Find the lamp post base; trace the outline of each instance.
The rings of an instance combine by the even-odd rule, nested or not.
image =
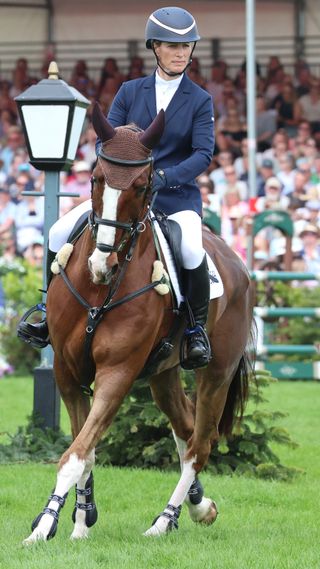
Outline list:
[[[53,368],[52,366],[42,366],[34,369],[34,391],[33,412],[41,418],[42,420],[41,428],[46,429],[44,428],[58,429],[60,426],[60,396],[54,379]]]

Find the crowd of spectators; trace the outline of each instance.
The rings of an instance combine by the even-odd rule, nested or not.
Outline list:
[[[248,141],[246,117],[246,65],[242,65],[235,76],[231,76],[225,61],[216,61],[212,66],[209,79],[203,76],[199,59],[194,58],[188,72],[193,80],[212,95],[214,100],[216,143],[214,156],[209,168],[198,179],[205,210],[221,218],[221,236],[246,262],[249,237],[254,214],[270,209],[285,210],[293,219],[295,235],[293,241],[294,258],[301,270],[320,272],[319,222],[320,196],[320,79],[313,75],[306,61],[298,61],[293,74],[288,74],[278,56],[271,56],[264,74],[257,63],[256,132],[257,149],[256,158],[256,198],[249,197],[248,178]],[[44,184],[44,174],[34,169],[29,162],[14,97],[43,77],[30,76],[27,59],[21,58],[16,63],[11,82],[0,78],[0,251],[3,258],[12,259],[20,255],[36,266],[42,266],[44,209],[43,197],[23,196],[25,190],[42,191]],[[92,80],[86,61],[82,60],[76,62],[69,82],[92,102],[98,100],[106,114],[116,93],[123,81],[145,75],[143,58],[133,57],[125,74],[120,71],[116,59],[108,58],[102,64],[99,81]],[[90,172],[95,159],[95,132],[91,126],[91,105],[88,110],[75,161],[70,171],[61,173],[61,189],[79,195],[74,197],[61,199],[60,208],[61,216],[90,195]],[[266,267],[271,259],[278,259],[280,268],[284,251],[283,236],[276,229],[268,228],[255,237],[255,267]]]

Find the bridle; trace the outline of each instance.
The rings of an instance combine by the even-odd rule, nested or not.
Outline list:
[[[120,252],[124,247],[130,238],[139,233],[143,232],[145,229],[145,222],[148,212],[144,219],[133,222],[122,222],[115,220],[106,219],[100,217],[92,210],[89,219],[89,226],[96,243],[96,248],[103,253]],[[137,160],[130,160],[118,158],[105,154],[102,149],[100,149],[97,160],[99,161],[103,172],[104,170],[102,160],[120,166],[130,167],[147,166],[149,165],[149,175],[148,182],[144,189],[145,194],[151,187],[152,183],[153,161],[153,156]],[[118,245],[110,245],[102,243],[96,241],[99,224],[124,230],[124,234]],[[91,195],[93,192],[93,187],[96,180],[94,176],[91,179]],[[106,180],[106,175],[104,172],[104,177]]]

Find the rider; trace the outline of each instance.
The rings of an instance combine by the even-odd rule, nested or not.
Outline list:
[[[185,367],[189,369],[206,365],[211,357],[210,344],[204,328],[207,318],[209,304],[210,288],[206,258],[202,243],[202,228],[201,221],[202,205],[200,193],[194,178],[206,170],[212,158],[214,146],[214,124],[212,99],[208,93],[190,80],[186,72],[192,60],[192,54],[197,42],[200,38],[195,20],[185,9],[177,7],[166,7],[154,11],[148,19],[145,31],[146,47],[153,50],[157,66],[153,75],[124,82],[114,99],[107,118],[113,127],[121,126],[133,122],[145,131],[161,108],[165,110],[165,130],[160,142],[153,151],[154,161],[153,192],[157,192],[154,208],[179,224],[182,235],[181,243],[183,291],[191,309],[190,326],[187,332]],[[50,250],[57,251],[66,241],[75,222],[84,210],[85,202],[58,220],[52,228],[49,237]],[[48,333],[46,321],[33,325],[22,321],[18,330],[21,336],[47,341]],[[88,201],[87,210],[92,208]],[[101,148],[98,140],[97,151]]]

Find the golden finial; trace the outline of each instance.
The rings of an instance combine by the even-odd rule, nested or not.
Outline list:
[[[48,78],[51,79],[57,79],[59,78],[58,74],[59,72],[57,63],[54,61],[52,61],[49,66],[48,71]]]

